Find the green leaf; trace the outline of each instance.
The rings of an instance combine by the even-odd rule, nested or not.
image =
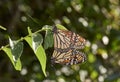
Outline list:
[[[45,73],[46,65],[46,54],[42,46],[43,45],[39,45],[38,49],[36,51],[36,53],[35,53],[38,59],[39,60],[42,67],[43,72],[46,77],[46,71]]]
[[[52,31],[48,30],[47,30],[45,35],[44,44],[44,49],[48,49],[48,48],[53,46],[53,35]]]
[[[0,28],[4,30],[6,30],[6,28],[0,25]]]
[[[21,55],[23,51],[23,43],[22,42],[12,41],[9,37],[9,43],[11,48],[11,52],[12,52],[14,62],[17,62]]]
[[[35,53],[40,44],[42,44],[43,40],[42,35],[37,33],[35,34],[33,34],[32,37],[32,47],[34,51]]]
[[[66,30],[68,29],[63,26],[59,24],[56,24],[56,27],[60,29]]]
[[[37,46],[37,48],[38,49],[34,50],[32,45],[34,44],[32,44],[33,38],[31,37],[26,37],[25,39],[26,41],[30,46],[33,50],[41,65],[42,69],[43,72],[46,77],[46,71],[45,73],[46,65],[46,55],[44,50],[41,44]]]
[[[20,58],[17,59],[19,60],[15,63],[13,59],[13,55],[10,48],[5,48],[4,46],[3,50],[7,55],[10,59],[15,69],[20,71],[22,66],[21,67],[21,63]]]
[[[27,43],[28,43],[31,48],[32,48],[32,37],[30,36],[28,36],[24,38]]]

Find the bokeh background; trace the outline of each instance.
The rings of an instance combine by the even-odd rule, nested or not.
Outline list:
[[[52,56],[53,47],[50,48],[46,50],[47,60],[47,67],[46,69],[48,77],[44,77],[43,73],[40,66],[39,62],[34,54],[32,50],[26,42],[24,42],[24,51],[21,57],[22,64],[23,66],[21,71],[20,72],[15,70],[6,54],[2,51],[0,51],[0,82],[120,82],[120,1],[118,0],[0,0],[0,25],[1,25],[7,28],[7,31],[1,30],[0,28],[0,46],[3,46],[8,44],[8,35],[13,39],[18,39],[27,35],[28,34],[27,29],[28,26],[30,26],[33,32],[34,32],[42,28],[42,26],[47,25],[61,24],[63,25],[68,29],[82,36],[87,40],[86,47],[84,51],[85,52],[87,57],[87,61],[84,63],[72,66],[66,66],[58,65],[58,64],[53,67],[51,65],[50,60],[51,54]],[[44,36],[45,32],[42,32],[43,37]]]

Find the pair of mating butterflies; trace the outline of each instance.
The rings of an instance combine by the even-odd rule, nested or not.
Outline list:
[[[62,64],[65,65],[71,65],[81,63],[85,61],[86,59],[86,57],[84,53],[77,50],[79,49],[83,49],[85,45],[86,41],[85,39],[80,36],[79,35],[67,30],[61,30],[56,27],[54,27],[53,30],[54,46],[54,50],[53,54],[51,58],[51,60],[53,64],[56,63]]]

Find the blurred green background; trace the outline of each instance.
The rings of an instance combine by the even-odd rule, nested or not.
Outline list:
[[[1,25],[7,28],[7,31],[0,29],[0,46],[3,46],[8,44],[8,35],[13,39],[18,39],[27,35],[28,34],[27,30],[27,26],[30,26],[33,32],[37,31],[37,30],[42,28],[42,26],[47,25],[52,25],[57,24],[59,23],[63,25],[68,29],[84,37],[87,41],[86,47],[84,51],[85,52],[87,57],[87,61],[86,62],[79,65],[69,66],[64,66],[58,65],[58,64],[53,67],[51,65],[50,60],[51,54],[52,56],[53,47],[50,48],[46,50],[47,58],[47,67],[46,69],[48,77],[44,77],[43,73],[40,66],[39,62],[33,52],[29,46],[25,41],[24,44],[24,51],[21,57],[22,64],[23,66],[21,71],[20,72],[15,70],[6,54],[2,51],[0,51],[0,82],[120,82],[120,1],[118,0],[0,0],[0,25]],[[45,32],[42,32],[43,37],[45,34]]]

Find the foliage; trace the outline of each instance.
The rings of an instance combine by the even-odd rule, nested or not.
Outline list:
[[[78,82],[83,81],[97,82],[101,81],[110,82],[119,82],[120,73],[119,69],[120,69],[120,32],[120,23],[119,0],[93,0],[89,1],[85,0],[37,0],[34,1],[30,0],[16,0],[12,2],[8,0],[9,1],[0,1],[0,10],[1,8],[0,17],[0,46],[2,46],[0,50],[0,82],[31,82],[33,81],[38,82],[42,81],[69,82]],[[85,63],[79,65],[69,66],[62,66],[57,64],[51,67],[50,59],[53,49],[53,41],[52,32],[47,27],[51,27],[54,23],[56,24],[60,23],[68,29],[86,38],[87,42],[86,47],[84,51],[86,52],[87,60]],[[16,55],[15,54],[15,58],[12,57],[16,51],[20,53]],[[13,65],[12,67],[7,57],[8,56]],[[28,35],[26,26],[31,26],[28,30]],[[21,70],[19,73],[14,69]],[[22,45],[20,47],[16,45],[16,44]],[[47,78],[43,77],[47,74]],[[46,67],[46,73],[44,72]],[[11,39],[9,40],[8,35]],[[9,44],[8,40],[11,42]],[[4,52],[8,55],[6,56]],[[61,28],[63,27],[58,26]],[[42,60],[41,55],[43,58]],[[24,49],[23,47],[24,44]],[[11,46],[11,50],[10,49]]]

